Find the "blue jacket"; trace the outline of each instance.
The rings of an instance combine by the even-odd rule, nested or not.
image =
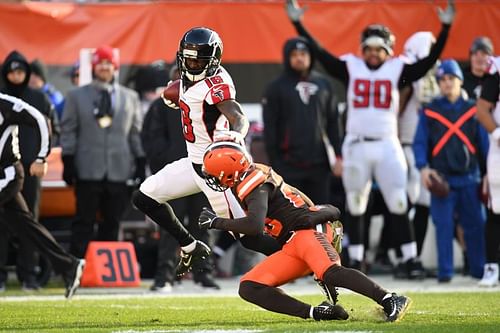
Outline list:
[[[413,146],[417,169],[428,166],[443,174],[452,186],[462,186],[479,181],[480,171],[479,165],[484,166],[489,145],[488,135],[486,131],[479,123],[475,117],[475,103],[471,100],[465,100],[461,97],[453,104],[445,97],[437,97],[424,107],[421,111]],[[458,122],[462,123],[455,132],[449,127]]]

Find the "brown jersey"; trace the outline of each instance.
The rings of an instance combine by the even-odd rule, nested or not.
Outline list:
[[[286,242],[290,237],[293,231],[313,228],[318,224],[338,219],[340,214],[338,209],[330,205],[318,206],[314,206],[312,202],[307,196],[297,189],[285,183],[282,177],[275,172],[268,166],[260,164],[255,164],[255,169],[248,173],[241,182],[232,190],[244,209],[248,210],[246,199],[250,193],[257,189],[265,184],[269,184],[272,188],[269,194],[268,201],[268,208],[264,225],[264,232],[276,238],[282,244]]]

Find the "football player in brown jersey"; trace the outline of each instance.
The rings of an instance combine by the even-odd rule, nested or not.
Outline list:
[[[199,216],[199,227],[205,229],[213,228],[241,233],[248,235],[257,235],[264,232],[277,239],[282,246],[281,250],[269,256],[242,277],[239,289],[239,293],[242,298],[271,311],[298,317],[320,320],[348,319],[348,314],[340,305],[324,302],[317,306],[311,306],[283,293],[278,287],[289,282],[312,273],[325,285],[328,291],[335,292],[336,287],[347,288],[370,298],[382,306],[388,321],[397,321],[405,314],[412,300],[407,297],[388,292],[358,270],[342,267],[337,248],[343,230],[339,221],[340,211],[332,205],[315,205],[299,190],[285,183],[282,178],[268,166],[252,162],[250,155],[241,145],[233,142],[216,142],[208,147],[203,158],[203,170],[208,186],[217,191],[226,191],[229,187],[248,215],[244,217],[231,219],[219,217],[211,210],[205,208]]]

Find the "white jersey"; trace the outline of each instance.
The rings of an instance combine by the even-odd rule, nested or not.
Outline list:
[[[439,87],[437,82],[435,79],[433,70],[431,70],[422,78],[412,84],[413,91],[411,96],[407,103],[403,112],[399,117],[398,123],[399,137],[402,144],[412,144],[415,135],[419,117],[419,111],[423,103],[428,103],[435,97],[439,95]]]
[[[397,121],[399,105],[399,94],[398,85],[404,64],[402,60],[398,58],[391,58],[385,62],[381,67],[375,70],[369,69],[365,63],[364,60],[351,54],[341,57],[346,63],[349,76],[349,84],[347,88],[347,95],[348,111],[346,133],[356,136],[375,138],[380,138],[392,136],[397,138]]]
[[[226,117],[222,115],[215,105],[218,103],[226,100],[235,99],[236,91],[231,77],[227,71],[221,66],[216,74],[194,84],[185,91],[181,80],[179,102],[179,106],[182,112],[182,120],[183,132],[187,146],[188,156],[193,163],[199,164],[203,164],[203,156],[206,149],[213,141],[213,135],[215,130],[229,130],[229,123]]]
[[[498,73],[499,76],[500,74],[500,57],[491,57],[490,59],[491,63],[489,67],[488,73],[494,75],[492,74]],[[496,104],[496,106],[493,112],[493,117],[497,125],[500,125],[500,95],[499,98]]]

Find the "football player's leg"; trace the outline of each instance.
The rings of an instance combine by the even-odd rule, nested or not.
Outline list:
[[[365,274],[355,269],[341,267],[339,256],[331,243],[333,236],[329,225],[318,225],[316,230],[305,230],[297,231],[294,237],[283,247],[283,251],[293,257],[297,257],[303,260],[314,273],[317,278],[325,283],[329,291],[335,291],[335,287],[341,287],[349,289],[372,299],[379,304],[382,304],[383,299],[390,294],[389,292],[370,279]]]
[[[415,159],[412,147],[410,146],[404,146],[403,149],[408,169],[407,194],[409,199],[412,204],[416,203],[420,195],[421,185],[421,179],[419,171],[415,165]]]
[[[477,193],[477,185],[473,184],[462,188],[461,187],[457,208],[459,216],[459,224],[463,227],[466,246],[466,253],[469,264],[469,271],[472,277],[481,278],[483,274],[483,269],[485,261],[485,240],[484,225],[486,220],[485,213]]]
[[[488,154],[487,160],[488,178],[488,182],[490,194],[491,209],[495,215],[500,215],[500,152],[500,147],[492,145]]]
[[[364,143],[356,143],[352,149],[346,149],[344,144],[343,152],[349,152],[344,157],[342,179],[345,189],[347,205],[350,215],[348,232],[350,241],[348,249],[349,256],[352,261],[360,264],[364,256],[364,216],[367,206],[370,192],[372,184],[371,179],[371,171],[369,162],[364,159],[365,155],[363,150],[361,149]]]
[[[409,219],[408,212],[408,203],[406,191],[407,185],[407,166],[402,148],[397,140],[385,140],[384,154],[382,155],[375,168],[375,177],[390,213],[394,232],[395,243],[400,245],[401,251],[403,256],[402,259],[409,278],[424,278],[424,271],[420,263],[417,259],[417,245],[415,239],[414,229]]]
[[[305,262],[297,258],[290,256],[282,251],[279,251],[265,259],[242,277],[239,290],[239,295],[244,299],[249,302],[271,311],[290,315],[303,318],[310,318],[311,306],[296,299],[286,294],[277,287],[304,275],[311,273]]]
[[[150,176],[143,182],[138,190],[133,193],[133,202],[136,207],[148,216],[165,230],[169,232],[179,243],[183,247],[187,246],[193,243],[194,239],[185,228],[175,215],[174,211],[167,201],[196,193],[200,191],[192,176],[191,168],[192,170],[191,162],[185,158],[169,164],[155,174]]]
[[[487,159],[488,179],[488,185],[490,196],[490,206],[488,210],[488,216],[485,228],[486,242],[486,262],[482,279],[479,283],[480,286],[490,287],[498,285],[499,268],[498,261],[498,256],[500,245],[500,215],[500,147],[491,144]]]

